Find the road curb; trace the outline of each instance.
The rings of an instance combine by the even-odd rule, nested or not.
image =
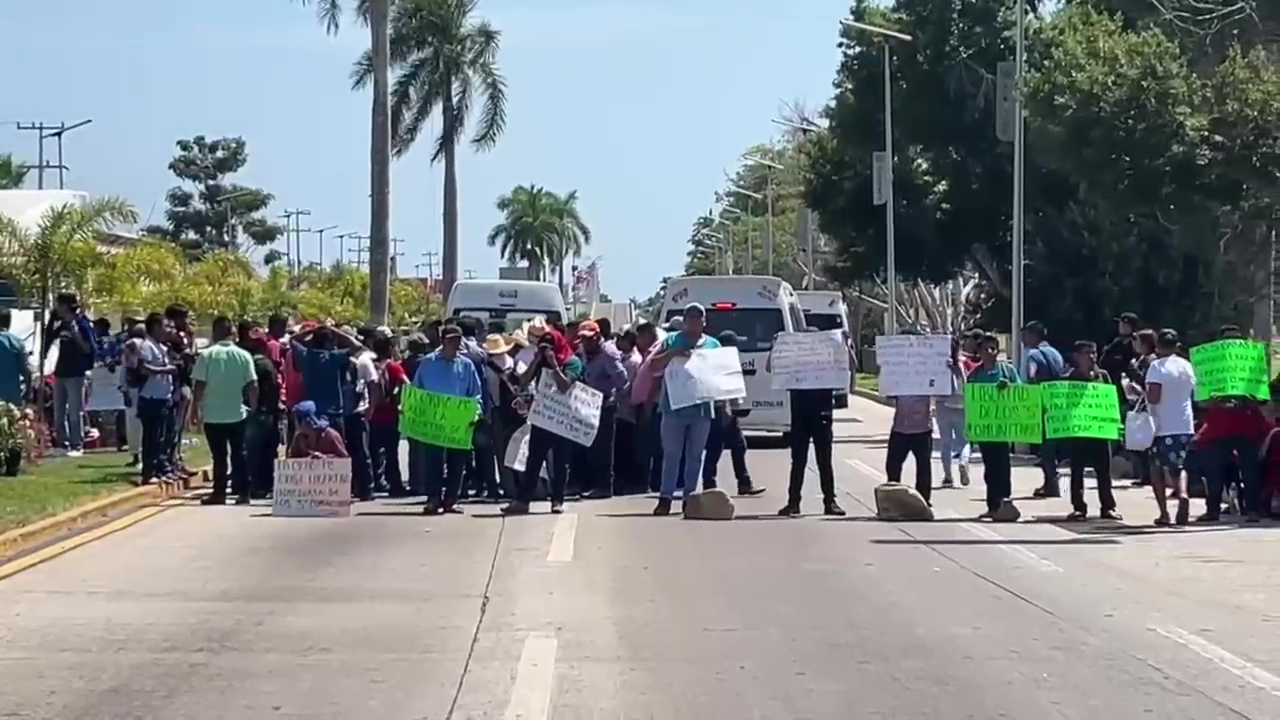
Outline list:
[[[886,407],[891,407],[892,403],[890,399],[886,398],[875,392],[855,387],[852,391],[854,395],[871,401]]]
[[[179,481],[162,481],[153,485],[140,486],[92,501],[52,517],[0,534],[0,560],[18,554],[60,535],[64,535],[76,528],[124,510],[132,510],[168,499],[209,484],[209,468],[201,468],[192,477]]]

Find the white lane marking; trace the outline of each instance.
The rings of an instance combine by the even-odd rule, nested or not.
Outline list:
[[[1012,555],[1020,558],[1043,570],[1051,572],[1063,572],[1062,568],[1051,562],[1022,547],[1008,544],[1009,540],[995,532],[975,523],[958,523],[958,526],[977,536],[992,541],[995,546]],[[886,479],[885,474],[860,460],[845,458],[845,462],[861,472],[881,481]],[[951,511],[937,510],[934,516],[939,519],[957,519],[961,516]]]
[[[553,688],[555,664],[558,642],[553,633],[532,633],[526,638],[521,654],[511,698],[504,715],[505,720],[546,720],[549,716],[551,696]]]
[[[1176,627],[1165,627],[1149,626],[1148,629],[1174,641],[1190,649],[1239,677],[1275,696],[1280,696],[1280,678],[1217,646],[1191,633]]]
[[[845,462],[854,468],[876,479],[883,481],[886,479],[885,474],[879,470],[858,459],[850,459],[846,458]]]
[[[547,559],[548,562],[569,562],[573,559],[578,518],[577,513],[566,513],[559,516],[555,526]]]

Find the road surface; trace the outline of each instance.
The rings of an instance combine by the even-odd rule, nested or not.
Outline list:
[[[752,450],[750,466],[768,494],[738,501],[739,521],[704,524],[650,516],[651,498],[571,504],[571,513],[502,519],[492,505],[470,505],[467,516],[423,518],[416,507],[391,500],[362,506],[350,520],[278,519],[261,507],[180,507],[0,583],[0,719],[87,720],[154,718],[177,720],[490,718],[829,719],[1270,718],[1280,717],[1280,567],[1274,526],[1153,533],[1137,526],[1063,526],[1043,520],[998,527],[968,521],[981,510],[981,485],[937,494],[938,523],[907,525],[870,521],[872,489],[879,481],[889,411],[861,399],[839,417],[836,470],[848,519],[823,519],[812,467],[803,519],[772,518],[783,502],[788,460],[782,449]],[[1150,519],[1139,490],[1125,491],[1121,510]],[[1028,515],[1066,514],[1061,500],[1023,504]],[[1035,479],[1020,469],[1018,487],[1028,492]]]

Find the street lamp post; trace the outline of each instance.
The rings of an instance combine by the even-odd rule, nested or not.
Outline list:
[[[1025,65],[1025,0],[1016,0],[1016,39],[1014,112],[1015,116],[1014,134],[1012,232],[1011,239],[1012,252],[1011,263],[1011,330],[1010,357],[1018,368],[1021,364],[1022,354],[1021,330],[1024,322],[1024,274],[1023,270],[1024,238],[1024,187],[1025,141],[1024,111],[1022,89]]]
[[[765,247],[767,256],[771,256],[769,249],[771,243],[772,221],[772,197],[768,197],[767,212],[768,213],[766,231],[769,235],[766,239],[766,243]],[[730,185],[727,189],[731,192],[743,195],[750,199],[759,200],[765,199],[765,196],[735,185]],[[746,240],[749,249],[751,247],[752,240],[749,230]],[[772,273],[772,267],[768,269],[770,276]],[[748,265],[752,264],[748,259]],[[747,254],[750,255],[750,249]],[[750,210],[749,204],[747,209]]]
[[[318,260],[320,268],[324,268],[324,234],[331,230],[337,229],[338,225],[332,225],[317,229],[308,229],[301,231],[318,235]],[[298,263],[301,263],[300,258]]]
[[[767,168],[766,175],[767,186],[766,195],[768,204],[767,215],[767,242],[764,249],[765,253],[765,261],[768,274],[773,275],[773,246],[774,242],[773,225],[773,207],[774,185],[773,178],[775,170],[782,170],[783,166],[779,164],[754,155],[745,154],[741,157],[751,163],[758,164]],[[811,236],[809,240],[811,254]]]
[[[235,242],[235,238],[232,233],[233,229],[232,216],[230,201],[242,197],[253,195],[253,191],[247,190],[242,190],[220,196],[213,202],[224,207],[225,221],[223,236],[224,242],[231,244]]]
[[[896,253],[894,233],[893,155],[892,132],[891,49],[888,40],[895,39],[910,42],[912,37],[902,33],[846,19],[841,21],[842,25],[854,29],[873,33],[885,38],[883,45],[884,119],[885,153],[884,169],[881,178],[885,193],[886,265],[889,313],[886,328],[887,334],[897,334],[897,294]]]
[[[715,248],[717,249],[716,256],[716,272],[720,272],[720,267],[724,268],[726,275],[733,275],[732,261],[723,237],[719,234],[708,230],[703,230],[699,235],[702,245]],[[715,238],[712,240],[707,240],[704,238]]]

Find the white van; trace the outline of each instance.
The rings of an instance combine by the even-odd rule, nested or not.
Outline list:
[[[852,342],[851,336],[852,332],[849,321],[847,306],[841,293],[837,291],[798,291],[797,295],[804,314],[806,325],[820,331],[839,330],[843,332],[847,344]],[[842,392],[837,392],[835,396],[835,405],[838,409],[847,407],[849,390],[853,387],[853,368],[851,368],[850,385]]]
[[[784,331],[793,332],[802,329],[805,321],[796,293],[789,284],[775,277],[761,276],[684,276],[668,281],[660,317],[664,324],[681,315],[686,304],[697,302],[707,309],[706,334],[713,336],[730,329],[740,337],[738,348],[748,394],[739,423],[744,430],[785,433],[791,429],[787,391],[771,389],[771,376],[766,370],[766,362],[776,334]]]
[[[521,327],[523,323],[538,315],[544,316],[547,321],[566,322],[567,313],[563,297],[559,287],[552,283],[514,280],[475,279],[458,281],[454,284],[446,305],[448,317],[470,317],[482,321],[484,328],[481,333],[498,332],[511,332]]]

